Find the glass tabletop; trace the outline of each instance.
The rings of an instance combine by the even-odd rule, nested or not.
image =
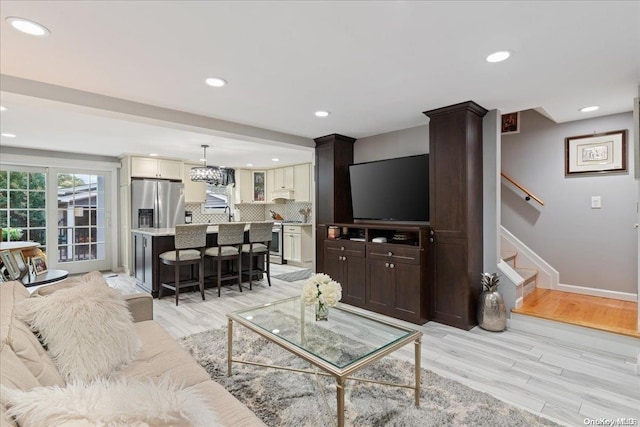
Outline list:
[[[276,336],[340,369],[346,368],[362,359],[411,336],[419,333],[415,330],[384,322],[348,309],[340,304],[329,308],[329,321],[315,321],[315,306],[305,306],[298,296],[231,313],[230,318],[243,324],[250,324],[258,328],[266,336]]]

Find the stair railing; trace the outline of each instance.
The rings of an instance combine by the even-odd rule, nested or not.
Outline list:
[[[525,187],[509,176],[502,172],[501,171],[501,176],[511,183],[519,189],[526,194],[525,199],[526,201],[530,201],[532,199],[534,200],[542,206],[544,206],[544,202],[539,198],[532,193]]]

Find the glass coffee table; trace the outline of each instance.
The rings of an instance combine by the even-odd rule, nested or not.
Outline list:
[[[370,382],[413,389],[415,397],[415,405],[419,407],[420,384],[421,332],[377,319],[358,312],[342,304],[329,308],[329,321],[315,321],[315,307],[303,305],[299,296],[233,312],[228,315],[228,376],[232,375],[232,363],[240,363],[306,373],[317,374],[312,370],[303,370],[285,366],[277,366],[233,358],[233,322],[236,322],[320,369],[322,374],[335,377],[337,389],[337,408],[338,426],[344,426],[344,388],[346,379]],[[353,373],[412,342],[414,343],[415,369],[415,383],[411,385],[389,383],[354,377]]]

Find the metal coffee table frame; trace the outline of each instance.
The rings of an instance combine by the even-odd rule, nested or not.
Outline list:
[[[341,304],[331,310],[339,310],[354,316],[362,318],[405,331],[407,335],[371,352],[367,355],[349,363],[342,368],[330,363],[301,346],[297,345],[258,325],[243,317],[242,313],[250,312],[278,304],[292,302],[301,298],[295,297],[237,311],[227,314],[228,320],[228,329],[227,333],[228,345],[228,376],[232,376],[232,362],[304,373],[334,377],[336,381],[338,426],[343,427],[345,410],[344,403],[345,381],[350,380],[368,382],[404,388],[413,389],[416,407],[420,406],[420,381],[421,347],[422,332],[417,331],[389,322],[377,319],[348,308]],[[236,359],[232,358],[233,350],[233,325],[234,321],[320,369],[325,372],[292,368]],[[356,377],[352,376],[355,372],[410,343],[414,342],[414,357],[415,383],[411,385],[385,382]],[[301,302],[301,328],[302,340],[304,340],[304,332],[305,310],[304,306]]]

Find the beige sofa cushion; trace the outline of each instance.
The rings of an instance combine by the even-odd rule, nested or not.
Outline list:
[[[248,408],[233,396],[222,386],[216,382],[209,380],[192,387],[203,396],[207,398],[206,403],[216,414],[221,425],[237,427],[265,427],[266,425]]]
[[[0,345],[0,385],[25,391],[40,386],[38,379],[30,372],[7,343],[2,342]],[[0,426],[16,426],[13,420],[7,416],[6,411],[7,409],[4,402],[2,402],[0,412]]]
[[[120,376],[142,379],[142,378],[159,379],[167,376],[172,379],[183,383],[187,387],[209,380],[210,376],[171,336],[154,321],[145,321],[134,324],[136,331],[142,342],[142,349],[133,362],[119,373]]]
[[[0,285],[0,342],[8,345],[25,366],[37,379],[40,385],[46,386],[55,385],[63,386],[65,382],[48,354],[27,324],[16,318],[16,304],[29,298],[29,292],[20,282],[13,281]]]

